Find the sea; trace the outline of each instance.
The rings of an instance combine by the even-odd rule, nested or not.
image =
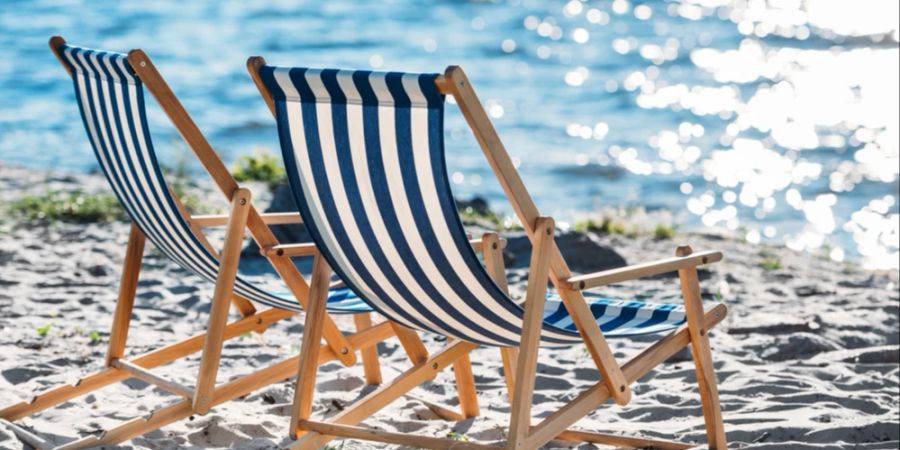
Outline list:
[[[898,269],[900,183],[900,90],[900,1],[791,0],[567,1],[521,0],[471,1],[215,1],[0,1],[0,163],[88,172],[98,168],[81,123],[70,82],[46,45],[50,36],[61,35],[74,45],[124,52],[133,48],[144,48],[215,148],[230,165],[238,156],[280,152],[274,123],[245,70],[246,57],[259,54],[275,65],[441,73],[447,65],[463,66],[543,215],[553,215],[564,229],[593,218],[626,216],[645,227],[660,224],[684,230],[721,231],[753,243],[783,245],[816,257],[858,263],[870,269]],[[450,176],[455,194],[461,198],[481,196],[512,223],[511,209],[455,104],[448,100],[445,138]],[[204,176],[164,114],[152,103],[149,121],[162,164],[187,167],[193,177]]]

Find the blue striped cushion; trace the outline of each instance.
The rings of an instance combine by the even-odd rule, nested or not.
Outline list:
[[[274,98],[281,145],[290,184],[307,227],[324,256],[349,287],[381,314],[404,325],[472,342],[497,346],[517,346],[521,338],[523,309],[494,285],[470,246],[458,216],[446,172],[443,139],[443,97],[434,85],[436,74],[384,73],[262,66],[259,74]],[[609,335],[634,335],[638,329],[660,331],[678,326],[677,308],[599,303],[591,305]],[[582,341],[550,301],[549,320],[544,323],[540,342],[545,346],[571,345]]]
[[[201,244],[177,209],[160,169],[148,129],[142,83],[135,75],[125,55],[70,46],[63,46],[64,59],[73,71],[74,87],[85,128],[101,168],[122,205],[132,219],[151,242],[164,254],[182,267],[208,281],[215,282],[219,267],[218,259]],[[276,295],[261,289],[239,276],[235,283],[234,292],[253,301],[274,307],[297,311],[301,309],[293,296]],[[333,291],[329,297],[329,310],[336,313],[370,310],[363,303],[353,300],[347,290]]]

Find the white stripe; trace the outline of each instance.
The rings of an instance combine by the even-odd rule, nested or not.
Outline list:
[[[450,306],[475,322],[483,328],[509,340],[518,341],[520,337],[517,333],[503,329],[482,319],[481,315],[467,305],[456,293],[446,280],[429,255],[411,212],[403,181],[399,158],[393,108],[379,107],[379,123],[382,154],[388,188],[401,227],[401,231],[417,262],[437,291],[449,302]],[[459,324],[460,330],[452,334],[458,336],[477,337],[479,341],[499,344],[481,333]],[[435,314],[440,313],[442,317],[452,318],[445,312],[447,305],[437,305],[431,298],[425,297],[419,301]],[[414,141],[419,131],[425,128],[417,127],[414,119],[412,131]],[[451,323],[458,323],[455,319]]]
[[[641,323],[645,322],[651,318],[654,311],[654,308],[639,308],[636,313],[634,317],[630,320],[624,323],[619,325],[616,329],[625,329],[635,327]]]
[[[341,221],[350,243],[348,243],[356,252],[362,263],[367,269],[374,282],[383,290],[388,297],[397,301],[403,298],[378,267],[373,256],[365,243],[353,217],[345,189],[337,158],[335,135],[332,120],[332,113],[333,107],[331,103],[316,103],[318,131],[321,148],[321,154],[325,168],[325,175],[331,191],[331,197],[335,204],[335,208],[340,216],[347,219]],[[321,73],[307,74],[306,79],[311,86],[322,85]],[[436,326],[420,317],[415,317],[429,326]]]
[[[364,292],[360,293],[374,303],[385,310],[390,310],[372,291],[352,265],[348,263],[344,254],[337,249],[341,248],[337,243],[326,217],[322,214],[323,208],[313,179],[306,144],[305,132],[303,124],[303,112],[300,104],[295,102],[288,102],[285,106],[289,130],[293,147],[292,150],[294,154],[304,197],[320,235],[333,257],[337,259],[337,264],[349,279],[344,281],[351,283]],[[287,70],[275,70],[273,75],[279,86],[285,94],[299,96],[290,79]],[[407,326],[414,326],[398,315],[393,319]]]
[[[331,100],[330,96],[321,79],[322,70],[314,69],[308,69],[304,74],[306,80],[315,98],[317,103],[322,102],[320,103],[330,104]]]
[[[522,329],[522,316],[515,314],[502,305],[482,285],[466,263],[460,249],[456,244],[450,231],[441,208],[430,156],[428,110],[423,108],[411,108],[412,145],[417,178],[424,204],[435,206],[425,210],[442,252],[447,258],[454,271],[469,291],[492,311],[501,320],[505,321],[518,329]],[[405,76],[403,81],[406,91],[412,98],[425,99],[416,78]],[[571,339],[571,336],[554,333],[543,330],[542,335],[559,339]],[[481,320],[482,325],[493,324],[485,320]]]
[[[424,299],[428,297],[415,278],[411,275],[390,238],[380,212],[370,177],[365,144],[363,106],[349,104],[347,108],[347,121],[351,158],[365,214],[369,220],[379,247],[397,276],[416,299]],[[425,325],[444,334],[450,334],[447,330],[425,317],[395,290],[384,274],[378,269],[358,228],[356,220],[348,220],[343,223],[348,230],[352,228],[354,235],[359,234],[359,239],[353,239],[354,247],[360,254],[364,253],[372,258],[370,269],[374,276],[378,271],[380,285],[390,289],[394,294],[392,300]],[[346,77],[338,80],[345,95],[358,97],[359,94],[351,80]],[[340,191],[342,203],[347,209],[341,212],[342,217],[353,218],[348,202],[344,205],[345,195],[342,181],[334,192]],[[330,157],[325,159],[333,166],[328,172],[330,181],[336,176],[334,172],[338,163],[335,157],[333,162]],[[320,133],[326,132],[320,121]],[[444,319],[438,309],[438,317]],[[337,152],[330,151],[326,153],[333,154]]]

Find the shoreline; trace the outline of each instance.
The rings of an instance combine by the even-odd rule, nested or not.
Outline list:
[[[569,232],[559,234],[560,246],[578,272],[672,256],[676,246],[686,241],[696,250],[723,250],[726,260],[700,272],[704,303],[725,302],[730,315],[711,335],[728,438],[736,448],[896,448],[900,443],[900,410],[896,397],[900,367],[898,272],[875,272],[781,247],[757,245],[708,233],[676,232],[674,238]],[[30,394],[100,368],[108,335],[128,225],[124,222],[30,226],[4,216],[0,228],[0,405],[16,402]],[[125,443],[123,448],[156,449],[197,447],[272,448],[289,444],[285,434],[294,384],[282,382],[213,409],[208,415],[172,425]],[[625,408],[605,405],[579,423],[582,428],[664,438],[704,441],[697,392],[685,388],[694,375],[688,352],[682,352],[635,385],[635,400]],[[212,288],[149,250],[138,288],[134,325],[127,352],[133,354],[203,331]],[[365,423],[389,430],[443,436],[451,433],[477,440],[502,439],[508,411],[499,353],[494,349],[478,349],[473,363],[483,416],[459,423],[443,422],[417,400],[399,400]],[[57,443],[138,415],[174,399],[141,382],[130,380],[21,422]],[[581,347],[540,354],[534,414],[541,417],[597,379]],[[302,321],[292,317],[263,334],[233,340],[225,346],[220,381],[297,353]],[[100,175],[33,170],[0,164],[0,186],[5,204],[23,195],[55,190],[111,193]],[[333,363],[322,366],[313,415],[331,414],[357,399],[364,384],[361,367],[344,368]],[[617,285],[598,291],[609,298],[676,303],[681,299],[674,278],[663,276]],[[523,237],[511,231],[508,246],[509,278],[515,295],[523,291],[526,274],[521,260],[528,255]],[[444,373],[434,382],[423,385],[415,393],[434,403],[456,405],[451,373]],[[378,346],[385,380],[409,366],[394,340]],[[197,366],[197,356],[165,366],[160,373],[190,385]],[[620,363],[653,340],[641,338],[611,341]],[[201,185],[189,188],[199,197],[217,200],[210,205],[226,206],[219,193]],[[21,443],[0,425],[0,447],[20,448]],[[262,209],[273,196],[252,185],[255,203]],[[343,449],[384,448],[373,444],[348,441]],[[277,284],[272,276],[254,273],[250,278],[265,284]],[[441,342],[426,334],[426,345],[433,348]],[[551,448],[573,448],[558,441]],[[338,324],[350,330],[350,320]]]

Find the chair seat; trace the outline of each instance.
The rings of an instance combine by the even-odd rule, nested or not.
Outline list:
[[[607,338],[625,337],[660,333],[673,330],[687,322],[683,305],[659,303],[647,303],[636,301],[615,300],[597,297],[587,297],[589,307],[596,321]],[[347,287],[331,288],[327,302],[328,311],[335,314],[347,314],[371,312],[374,310]],[[544,311],[544,323],[573,332],[577,332],[574,324],[560,297],[554,293],[548,293]],[[293,295],[289,292],[274,293],[286,300],[294,300]]]
[[[659,333],[670,331],[677,328],[687,322],[683,305],[616,300],[594,297],[588,297],[587,302],[594,317],[606,338],[616,338]],[[548,294],[544,312],[544,322],[555,327],[575,332],[577,331],[573,322],[560,297],[555,294]]]

